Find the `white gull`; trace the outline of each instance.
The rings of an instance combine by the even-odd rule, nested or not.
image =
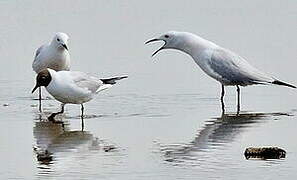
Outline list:
[[[186,53],[192,57],[197,65],[208,75],[221,83],[222,87],[221,99],[223,111],[224,111],[224,105],[223,98],[225,93],[224,86],[237,86],[237,97],[238,103],[237,110],[239,113],[240,105],[240,90],[239,86],[243,86],[259,84],[273,84],[287,86],[292,88],[296,88],[295,86],[278,80],[260,71],[254,67],[249,64],[246,60],[235,53],[216,44],[191,33],[185,32],[170,31],[157,38],[152,39],[146,42],[146,44],[157,41],[164,41],[164,45],[156,51],[154,52],[152,56],[156,55],[160,50],[167,49],[174,49],[179,50]]]
[[[59,32],[55,34],[55,35],[50,43],[42,45],[42,46],[37,49],[34,60],[32,64],[32,67],[35,72],[38,73],[44,69],[49,68],[53,69],[57,71],[66,70],[70,70],[70,57],[68,49],[68,39],[69,39],[68,35],[64,33]],[[41,88],[39,88],[39,109],[41,112]]]
[[[97,77],[89,75],[83,72],[73,71],[56,71],[48,68],[43,70],[39,72],[36,78],[36,84],[32,91],[32,94],[38,87],[45,86],[46,89],[54,98],[62,103],[62,110],[57,113],[53,113],[48,119],[54,121],[54,117],[58,114],[64,113],[64,108],[65,104],[81,104],[81,116],[83,119],[84,108],[83,104],[93,99],[96,94],[101,91],[109,88],[116,84],[116,81],[123,79],[128,77],[126,76],[116,77],[104,79],[101,79]]]

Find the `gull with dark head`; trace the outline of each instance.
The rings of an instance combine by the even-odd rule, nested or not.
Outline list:
[[[223,98],[225,93],[224,86],[237,86],[237,110],[239,113],[240,107],[240,90],[239,86],[244,86],[260,84],[273,84],[296,88],[295,86],[278,80],[260,71],[254,67],[249,64],[245,59],[235,53],[216,44],[212,42],[202,38],[194,34],[187,32],[170,31],[157,38],[152,39],[146,42],[146,44],[153,42],[159,41],[163,41],[164,45],[156,51],[154,52],[152,56],[156,55],[160,51],[164,49],[174,49],[182,51],[191,56],[197,65],[208,75],[221,83],[222,90],[221,95],[221,101],[223,110],[224,112],[224,105]]]
[[[64,113],[64,108],[65,104],[81,104],[81,116],[83,119],[84,108],[83,104],[93,99],[96,94],[101,91],[109,88],[116,84],[116,80],[117,81],[128,77],[126,76],[116,77],[104,79],[101,79],[97,77],[91,76],[83,72],[73,71],[57,71],[48,68],[43,70],[39,72],[36,78],[36,84],[32,91],[32,94],[38,87],[44,86],[46,89],[54,98],[62,103],[62,110],[57,113],[53,113],[48,119],[54,121],[54,117],[58,114]]]
[[[69,71],[70,69],[70,57],[68,49],[68,40],[69,38],[67,34],[61,32],[57,32],[51,42],[43,45],[37,49],[34,60],[32,64],[32,67],[35,72],[38,73],[47,68],[50,68],[56,71],[60,71],[64,70]],[[39,109],[41,112],[41,88],[39,88]]]

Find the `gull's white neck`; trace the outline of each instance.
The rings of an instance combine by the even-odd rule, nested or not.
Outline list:
[[[177,44],[176,49],[180,50],[188,54],[197,62],[201,58],[200,56],[205,53],[201,53],[206,50],[218,48],[219,46],[212,42],[202,38],[196,35],[189,33],[182,33],[178,39],[177,42],[178,40]]]
[[[47,69],[49,72],[52,78],[52,81],[56,80],[57,72],[55,70],[48,68]]]

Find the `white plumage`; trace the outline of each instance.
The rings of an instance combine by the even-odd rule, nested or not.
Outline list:
[[[57,72],[51,69],[48,69],[52,78],[52,79],[48,86],[46,86],[47,91],[56,99],[61,102],[65,104],[69,103],[74,104],[81,104],[90,101],[93,97],[93,96],[99,92],[98,90],[105,86],[107,86],[111,87],[111,85],[107,84],[103,84],[103,83],[99,78],[92,76],[87,75],[86,73],[73,71],[61,71]]]
[[[68,40],[69,38],[67,34],[59,32],[60,33],[56,33],[54,37],[50,43],[42,45],[42,46],[38,48],[35,54],[35,57],[33,62],[32,65],[33,70],[37,73],[41,72],[44,69],[49,68],[53,69],[57,71],[67,70],[68,72],[70,69],[70,57],[68,49]],[[41,113],[41,86],[39,89],[39,110]]]
[[[39,87],[44,86],[47,90],[54,98],[62,103],[62,108],[61,112],[52,114],[51,119],[56,115],[64,112],[64,104],[81,104],[82,108],[82,118],[83,116],[83,104],[93,99],[96,94],[101,91],[113,86],[117,81],[122,79],[127,78],[127,76],[117,77],[105,79],[101,79],[97,77],[89,75],[83,72],[73,71],[57,71],[47,68],[38,73],[36,80],[36,85],[32,91],[32,93]]]
[[[37,73],[46,68],[50,68],[55,70],[57,71],[66,70],[70,70],[70,56],[68,50],[68,40],[69,38],[67,34],[63,33],[57,33],[54,37],[50,43],[42,45],[42,46],[38,48],[35,54],[35,57],[33,62],[32,65],[33,70]]]

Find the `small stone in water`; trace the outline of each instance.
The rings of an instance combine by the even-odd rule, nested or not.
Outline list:
[[[247,147],[244,153],[246,159],[253,158],[270,159],[276,159],[285,158],[286,154],[286,151],[280,148],[276,147],[267,147],[259,148],[249,147],[248,149]]]

